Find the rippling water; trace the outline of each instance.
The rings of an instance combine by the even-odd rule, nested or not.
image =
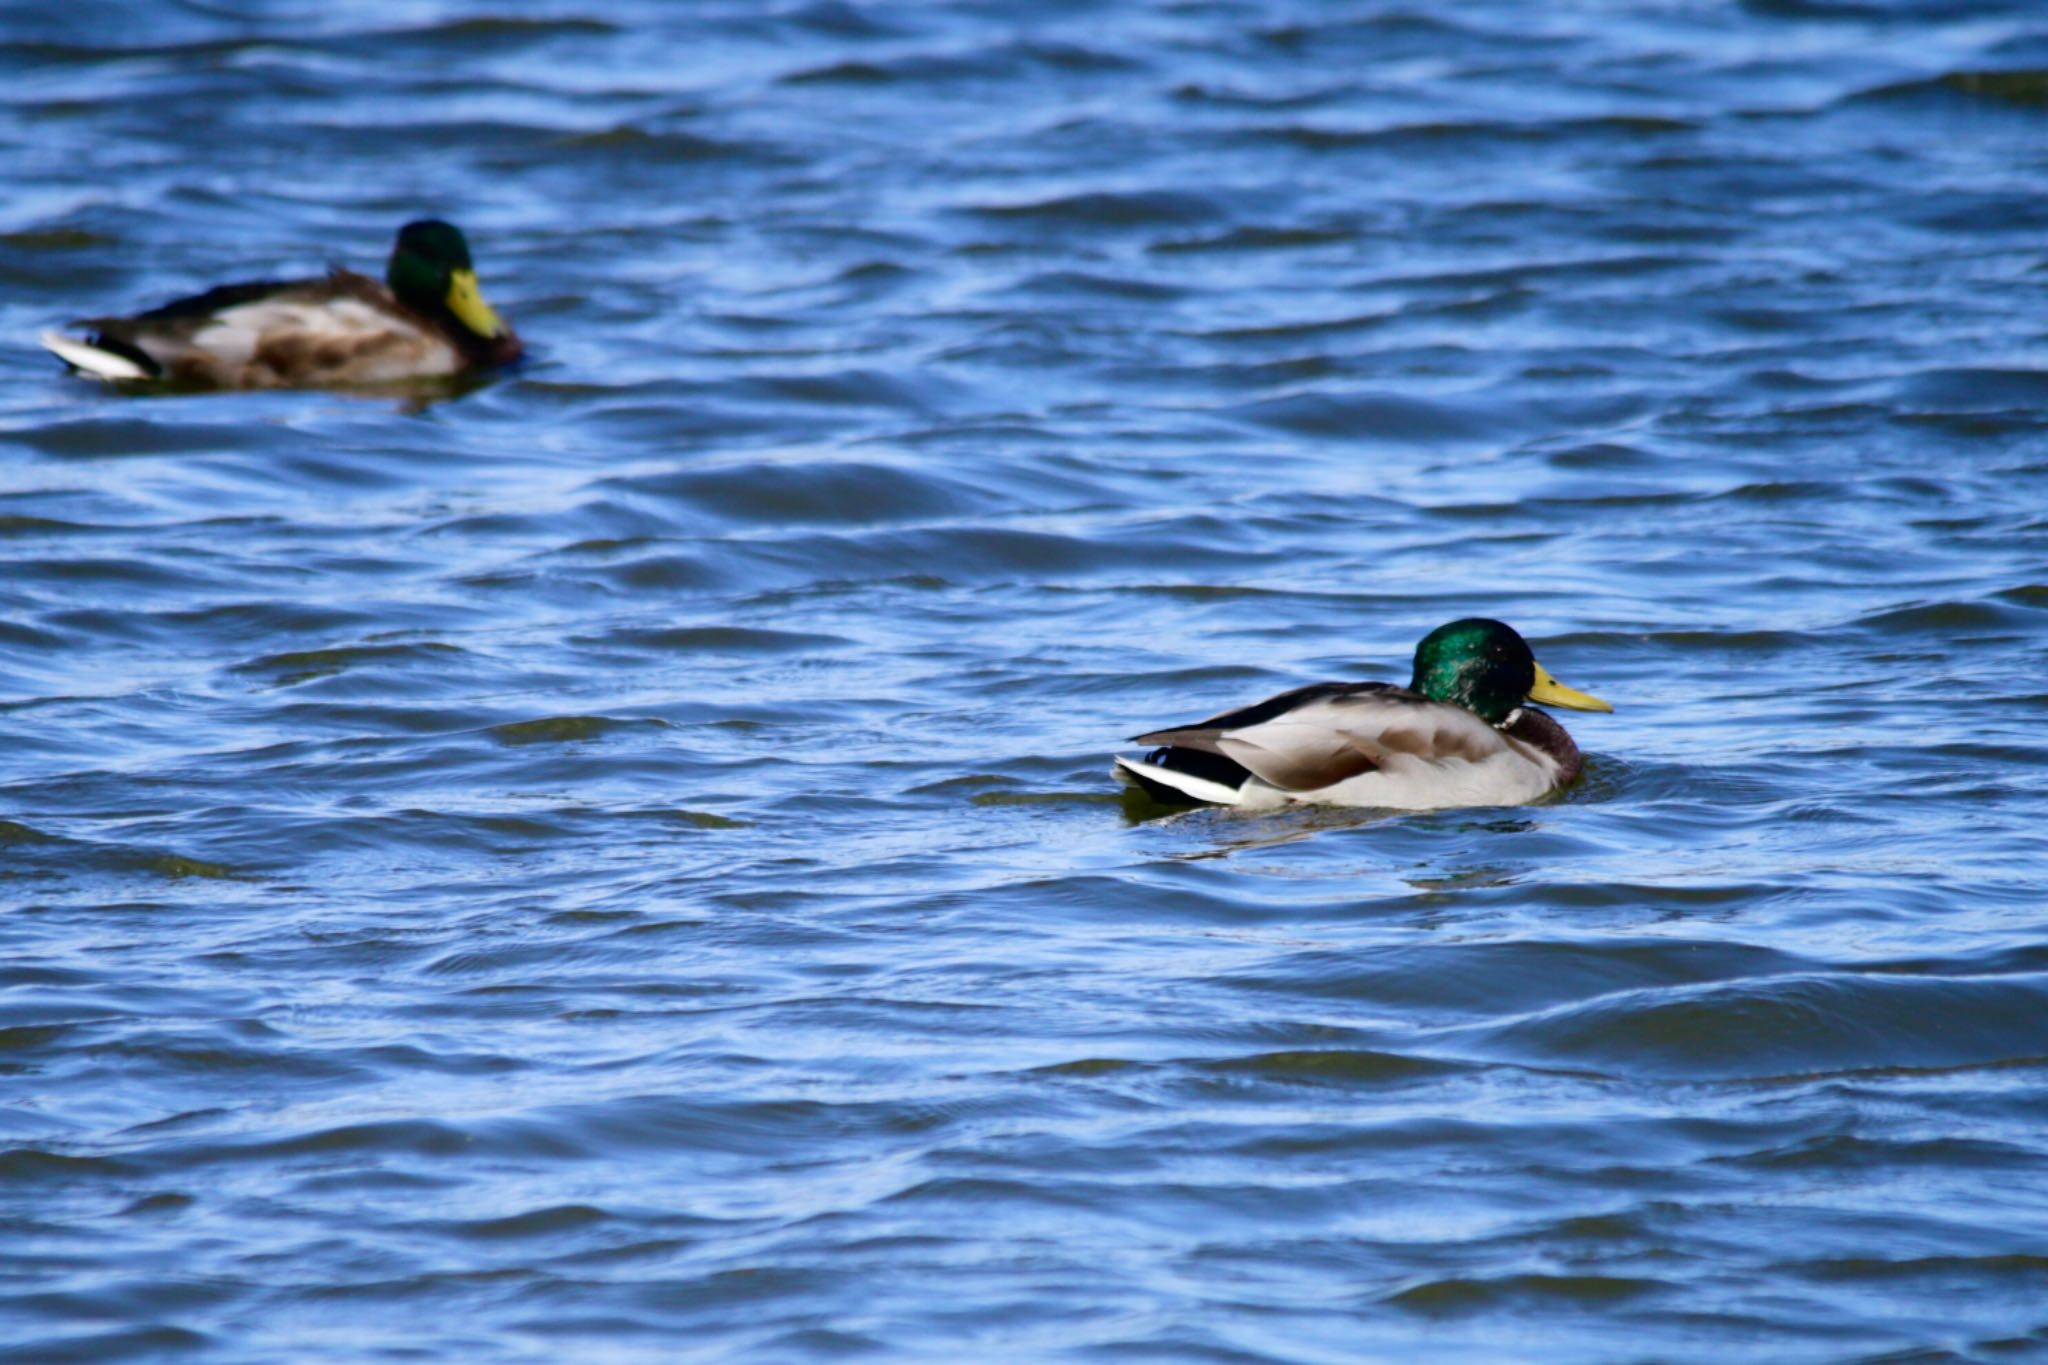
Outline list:
[[[2048,13],[2019,0],[1396,4],[1261,0],[947,5],[193,1],[139,7],[14,4],[0,23],[0,604],[0,1337],[23,1359],[1139,1358],[1168,1360],[2029,1358],[2048,1351],[2048,934],[2042,914],[2048,580]],[[1121,737],[1321,677],[1397,677],[1422,632],[1473,612],[1516,622],[1558,674],[1621,708],[1573,720],[1590,772],[1562,801],[1518,811],[1163,815],[1108,777]],[[379,263],[396,224],[427,212],[468,228],[490,296],[535,345],[520,373],[425,408],[327,393],[136,399],[74,381],[31,344],[37,329],[235,278]]]

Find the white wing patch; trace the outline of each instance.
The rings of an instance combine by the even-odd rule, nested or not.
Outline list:
[[[266,337],[295,334],[317,341],[351,342],[394,331],[394,320],[356,300],[343,298],[316,302],[282,299],[265,299],[225,310],[192,337],[190,344],[233,364],[248,364]]]
[[[1483,760],[1454,760],[1433,763],[1405,756],[1378,771],[1363,774],[1315,792],[1286,794],[1295,800],[1307,800],[1334,805],[1418,810],[1478,806],[1522,805],[1547,795],[1556,785],[1558,768],[1547,756],[1514,744]]]
[[[453,346],[400,318],[349,297],[309,300],[287,298],[262,299],[222,311],[185,343],[192,351],[203,353],[225,370],[244,370],[243,383],[254,385],[298,379],[371,385],[416,377],[456,374],[463,360]],[[336,354],[333,363],[312,362],[310,374],[265,374],[273,366],[267,357],[286,342]]]

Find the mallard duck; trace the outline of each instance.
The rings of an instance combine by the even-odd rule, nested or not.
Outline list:
[[[234,389],[374,385],[453,375],[512,362],[523,352],[518,338],[482,298],[464,234],[448,223],[422,219],[401,228],[390,256],[384,284],[337,266],[323,278],[226,284],[132,317],[87,319],[72,325],[91,330],[84,338],[44,332],[41,343],[79,372],[109,381],[163,381],[186,387]]]
[[[1326,682],[1300,687],[1206,720],[1136,736],[1132,742],[1158,746],[1140,760],[1117,756],[1116,771],[1158,800],[1270,809],[1296,803],[1407,809],[1522,804],[1573,782],[1582,768],[1579,750],[1561,725],[1529,702],[1610,713],[1610,703],[1557,682],[1539,663],[1516,630],[1497,620],[1470,617],[1431,631],[1415,648],[1412,679],[1406,688],[1383,682]]]

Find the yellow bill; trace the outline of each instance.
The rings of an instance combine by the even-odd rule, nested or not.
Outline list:
[[[1535,680],[1528,694],[1528,701],[1583,711],[1612,712],[1614,707],[1605,700],[1562,684],[1537,663],[1534,668]]]
[[[449,309],[464,326],[477,335],[487,338],[496,338],[504,335],[507,329],[497,314],[483,299],[474,270],[463,269],[452,272],[445,302]]]

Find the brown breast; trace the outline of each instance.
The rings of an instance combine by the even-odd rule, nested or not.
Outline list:
[[[1563,726],[1546,713],[1531,706],[1523,706],[1510,723],[1502,728],[1502,732],[1510,737],[1539,749],[1551,756],[1561,766],[1560,785],[1569,783],[1578,777],[1582,766],[1580,751]]]

